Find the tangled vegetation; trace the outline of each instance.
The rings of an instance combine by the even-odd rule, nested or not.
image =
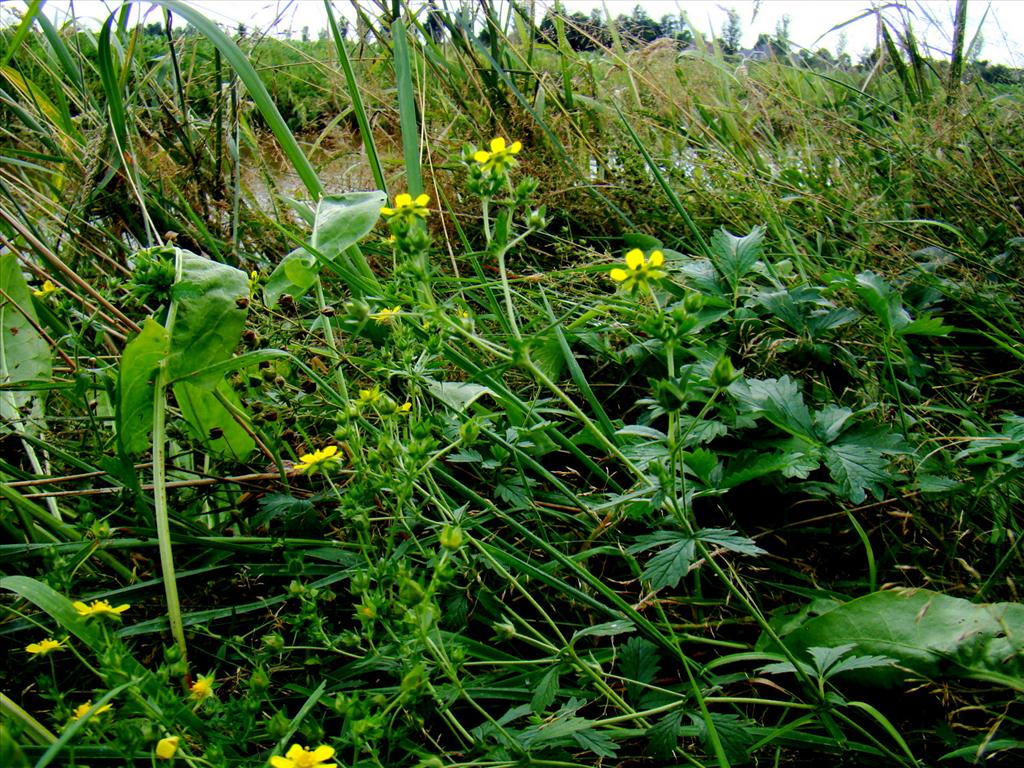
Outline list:
[[[53,25],[34,3],[21,22],[0,31],[0,649],[0,765],[352,766],[872,766],[1013,765],[1021,760],[1024,617],[1014,573],[1022,561],[1024,189],[1024,93],[1016,83],[961,83],[962,49],[949,64],[922,59],[910,31],[885,27],[878,58],[865,68],[803,66],[793,58],[737,59],[689,30],[694,47],[624,45],[614,28],[589,51],[569,44],[570,17],[533,18],[522,3],[480,3],[474,18],[389,1],[349,39],[334,18],[326,40],[293,43],[227,34],[184,3],[162,0],[153,5],[188,23],[187,32],[117,11],[101,30]]]

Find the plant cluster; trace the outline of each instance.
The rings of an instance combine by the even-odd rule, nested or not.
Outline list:
[[[14,90],[0,171],[0,644],[12,663],[0,675],[0,764],[270,765],[276,768],[559,765],[950,765],[1017,760],[1022,739],[1024,609],[1017,596],[1024,441],[1021,390],[1019,123],[1005,101],[956,93],[915,65],[875,83],[830,79],[775,61],[741,77],[727,60],[625,59],[624,100],[597,86],[619,63],[544,45],[502,23],[497,5],[482,4],[483,41],[454,18],[404,14],[360,21],[371,63],[354,61],[340,31],[335,41],[351,112],[376,191],[330,193],[240,46],[190,7],[168,1],[248,92],[249,104],[218,87],[210,112],[194,111],[180,49],[131,48],[139,33],[111,21],[79,55],[80,31],[57,31],[38,15],[7,40],[15,64],[1,73]],[[265,205],[241,183],[242,144],[272,178],[251,129],[257,113],[305,190],[270,185]],[[372,118],[381,61],[398,83],[393,145]]]

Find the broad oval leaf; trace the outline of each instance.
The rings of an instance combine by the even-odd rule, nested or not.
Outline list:
[[[31,298],[31,294],[22,274],[15,253],[0,253],[0,314],[0,384],[7,385],[36,380],[50,380],[52,373],[51,356],[48,344],[36,328],[38,320]],[[0,395],[0,421],[9,422],[23,417],[17,411],[31,400],[32,394],[30,390],[5,389]]]
[[[246,306],[249,298],[249,277],[241,270],[215,262],[184,250],[178,250],[179,277],[173,288],[173,296],[170,352],[168,358],[168,375],[171,381],[188,376],[191,385],[209,390],[213,389],[222,377],[220,373],[203,374],[205,369],[230,357],[240,340],[247,314]]]
[[[371,192],[355,192],[336,195],[325,195],[318,204],[312,238],[312,247],[327,259],[333,260],[342,252],[359,241],[372,229],[379,219],[381,207],[387,203],[385,192],[373,191]]]
[[[1024,604],[1014,603],[978,604],[925,589],[876,592],[840,605],[792,630],[781,639],[799,659],[811,648],[853,644],[857,654],[889,657],[905,668],[928,677],[965,677],[1000,684],[1018,690],[1024,690]],[[856,678],[861,683],[888,686],[894,685],[906,677],[906,673],[894,668],[859,669]]]
[[[117,435],[124,451],[130,453],[140,453],[150,448],[150,436],[152,429],[157,367],[167,358],[170,347],[170,333],[151,317],[144,321],[142,332],[125,347],[120,362],[116,415]]]

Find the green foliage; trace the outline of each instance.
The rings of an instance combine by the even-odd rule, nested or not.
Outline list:
[[[530,4],[357,8],[356,40],[336,23],[328,41],[223,32],[192,6],[164,0],[183,30],[116,13],[100,33],[42,18],[1,31],[0,222],[5,424],[24,425],[0,450],[0,563],[5,599],[0,745],[11,763],[150,763],[162,738],[180,736],[178,762],[233,768],[320,744],[339,765],[825,764],[909,766],[1016,759],[1022,739],[1015,567],[1020,560],[1022,457],[1019,184],[1024,138],[1014,86],[954,88],[946,63],[926,59],[910,31],[889,25],[886,55],[861,72],[839,57],[795,51],[784,25],[759,43],[764,62],[723,53],[684,18],[531,16]],[[80,618],[71,600],[130,603],[123,617]],[[631,249],[642,251],[643,279],[617,280]],[[33,297],[21,270],[61,284]],[[902,686],[897,697],[864,690],[875,681]],[[937,678],[942,692],[906,678]]]

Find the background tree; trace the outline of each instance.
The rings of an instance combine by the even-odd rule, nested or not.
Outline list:
[[[720,44],[724,53],[732,55],[737,53],[741,49],[742,31],[742,26],[740,20],[740,13],[733,8],[727,10],[727,20],[722,32],[722,36],[720,40]]]

